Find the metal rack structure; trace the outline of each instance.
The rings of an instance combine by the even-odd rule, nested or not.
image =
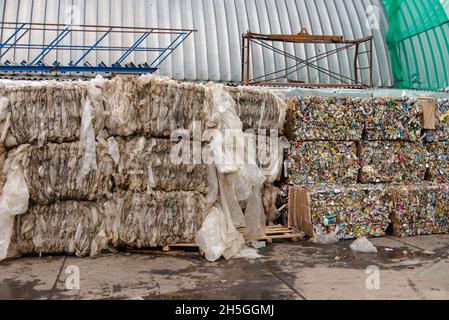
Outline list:
[[[310,35],[304,27],[300,33],[294,35],[274,34],[261,34],[248,32],[242,35],[241,67],[242,77],[242,82],[247,85],[279,86],[308,87],[332,87],[365,88],[373,87],[373,37],[370,36],[354,40],[346,40],[341,36]],[[283,56],[285,60],[285,68],[277,71],[250,78],[251,56],[251,48],[252,44],[258,45],[275,53]],[[339,52],[351,48],[355,48],[354,59],[353,76],[344,75],[318,65],[317,62],[322,59],[326,58]],[[272,42],[280,42],[284,43],[284,49],[286,43],[317,44],[333,44],[334,48],[328,50],[315,56],[302,59],[291,54],[274,46]],[[289,80],[288,76],[306,67],[309,67],[334,79],[342,83],[306,83],[302,81]],[[362,82],[359,77],[359,72],[363,70],[369,70],[369,83]],[[367,54],[369,65],[361,67],[359,64],[359,59],[361,54]],[[288,59],[293,60],[294,65],[288,66]],[[362,44],[366,47],[365,51],[360,51]]]
[[[154,73],[165,60],[196,30],[190,29],[174,29],[91,25],[74,25],[8,22],[0,22],[4,30],[11,32],[5,41],[0,44],[0,74],[22,74],[49,73],[53,74],[62,73],[76,73],[133,74]],[[120,57],[111,65],[101,62],[96,65],[89,64],[88,55],[94,51],[121,52]],[[58,61],[46,63],[44,59],[51,53],[61,50],[69,50],[77,53],[78,59],[65,63]],[[12,50],[26,50],[38,53],[29,61],[14,61],[4,60],[5,55]],[[135,41],[127,46],[113,46],[104,44],[109,37],[115,34],[121,35],[126,34],[132,35]],[[40,44],[23,41],[25,36],[33,32],[39,32],[43,34],[53,33],[57,35],[50,42]],[[63,44],[63,40],[71,37],[73,40],[75,33],[82,33],[81,39],[87,33],[92,33],[96,35],[96,39],[91,45],[79,44]],[[127,62],[132,52],[155,52],[155,58],[150,62],[146,62],[136,65],[132,62]],[[170,38],[168,45],[163,47],[149,47],[143,45],[150,36],[165,35]]]

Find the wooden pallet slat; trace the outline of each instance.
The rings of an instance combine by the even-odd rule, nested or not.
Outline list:
[[[293,230],[287,227],[283,226],[267,226],[265,230],[265,236],[255,238],[245,237],[245,241],[265,241],[270,244],[275,240],[283,239],[284,240],[289,240],[293,242],[299,241],[302,237],[302,235],[297,233]],[[167,245],[150,249],[131,249],[126,251],[133,253],[142,253],[173,252],[178,250],[184,251],[189,248],[194,250],[198,250],[200,255],[203,255],[203,252],[201,251],[196,243],[177,243],[179,244]],[[244,228],[239,228],[238,231],[242,234],[244,234],[246,229]]]

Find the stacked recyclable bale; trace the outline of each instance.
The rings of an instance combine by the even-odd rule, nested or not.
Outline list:
[[[383,235],[388,223],[388,216],[383,213],[381,202],[382,195],[378,196],[381,190],[370,186],[357,184],[360,166],[360,161],[358,155],[358,143],[362,138],[363,134],[365,113],[370,112],[371,105],[367,101],[360,99],[329,97],[297,98],[292,105],[292,120],[290,124],[292,128],[291,141],[292,146],[289,153],[289,171],[290,197],[291,203],[298,194],[300,198],[293,202],[301,202],[299,210],[307,216],[309,227],[302,226],[311,235],[324,235],[334,233],[340,238],[352,238],[358,236],[376,236]]]
[[[211,165],[202,161],[201,155],[208,153],[208,142],[202,138],[206,128],[214,128],[215,122],[208,110],[205,85],[183,83],[151,77],[117,77],[111,80],[98,79],[86,82],[32,82],[4,85],[0,87],[2,113],[7,124],[2,131],[1,160],[3,174],[0,180],[3,187],[12,168],[19,168],[25,179],[29,194],[29,204],[27,213],[16,216],[10,249],[20,254],[33,253],[68,253],[83,256],[89,254],[94,255],[104,248],[124,246],[138,247],[167,245],[194,241],[195,235],[216,200],[213,194],[218,186],[210,179]],[[277,129],[283,125],[284,102],[275,94],[253,90],[233,90],[233,94],[243,96],[239,113],[244,126],[254,129]],[[265,111],[258,115],[253,112],[262,104]],[[194,159],[194,151],[200,152],[200,159]]]
[[[368,118],[366,130],[367,141],[362,143],[361,162],[362,162],[361,177],[362,182],[369,183],[383,183],[385,191],[385,202],[389,210],[394,234],[399,237],[448,232],[447,220],[449,200],[447,190],[449,181],[444,177],[444,170],[438,169],[448,165],[444,157],[439,157],[438,153],[442,152],[443,144],[427,145],[423,139],[426,135],[424,130],[423,111],[415,99],[377,99],[379,105],[373,112],[373,117]],[[442,133],[446,130],[443,123],[439,123],[438,128]]]
[[[447,232],[448,201],[446,180],[447,157],[443,156],[448,144],[443,142],[426,147],[421,138],[422,134],[421,119],[422,112],[416,100],[404,98],[400,99],[354,99],[313,97],[309,98],[297,99],[293,105],[294,116],[288,125],[293,126],[291,138],[293,145],[289,153],[289,180],[290,190],[290,210],[296,212],[290,219],[290,224],[307,229],[310,236],[336,234],[340,238],[351,238],[363,236],[383,236],[391,220],[393,224],[394,234],[399,236]],[[309,140],[320,140],[321,136],[332,141],[306,141]],[[339,140],[353,140],[354,142],[343,142]],[[440,125],[440,131],[444,131],[444,125]],[[358,147],[349,147],[353,143]]]

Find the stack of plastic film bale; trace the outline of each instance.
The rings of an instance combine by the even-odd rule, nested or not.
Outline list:
[[[83,256],[87,254],[94,255],[108,246],[151,246],[192,242],[217,200],[219,189],[215,176],[215,165],[203,162],[200,156],[209,154],[210,143],[202,138],[206,128],[217,128],[217,117],[211,111],[211,103],[206,91],[216,91],[214,86],[207,87],[143,76],[139,78],[116,78],[109,80],[98,79],[87,82],[44,82],[16,83],[1,87],[2,160],[3,172],[1,182],[4,186],[0,202],[0,218],[11,224],[11,217],[16,214],[14,230],[5,229],[2,237],[12,233],[10,253],[68,253]],[[264,125],[278,127],[283,117],[282,104],[278,100],[268,108],[280,108],[276,118],[265,121]],[[17,209],[8,211],[8,203],[20,196]],[[236,238],[235,243],[244,241]]]
[[[12,242],[17,253],[68,253],[80,256],[92,255],[109,246],[153,246],[192,240],[201,223],[211,206],[207,199],[208,185],[204,183],[208,168],[203,164],[175,164],[169,160],[171,149],[176,143],[170,141],[170,132],[177,124],[178,120],[168,112],[169,106],[173,106],[189,120],[203,120],[202,88],[198,86],[182,86],[178,83],[153,80],[117,78],[111,81],[94,80],[86,83],[78,82],[69,83],[53,82],[31,83],[24,86],[18,85],[5,88],[11,118],[9,132],[11,139],[17,146],[9,151],[3,172],[7,176],[13,167],[19,167],[24,176],[30,197],[30,204],[26,213],[17,217]],[[159,90],[158,101],[148,96]],[[172,176],[163,176],[168,172],[172,172]],[[133,112],[141,112],[137,118]]]

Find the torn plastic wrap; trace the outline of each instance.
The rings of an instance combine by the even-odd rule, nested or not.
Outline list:
[[[387,199],[392,207],[391,217],[394,235],[401,237],[436,234],[449,232],[449,184],[438,184],[430,182],[422,182],[411,185],[393,185],[389,186]]]
[[[7,150],[5,146],[5,142],[6,136],[10,126],[10,119],[11,115],[8,109],[9,99],[5,97],[0,96],[0,172],[3,172],[3,167],[5,163],[7,154]],[[0,179],[0,190],[3,186],[3,179]]]
[[[96,146],[95,133],[92,123],[94,117],[90,99],[87,99],[84,105],[81,121],[80,136],[80,151],[82,155],[81,163],[77,178],[77,183],[81,184],[85,176],[87,176],[91,170],[97,170]]]
[[[371,141],[419,141],[421,137],[422,127],[421,121],[422,115],[422,111],[416,99],[405,98],[379,98],[370,100],[371,113],[365,118],[365,134],[364,139]]]
[[[373,254],[377,253],[377,248],[365,237],[363,237],[356,240],[350,245],[350,249],[353,251],[361,253],[373,253]]]
[[[14,225],[14,216],[20,215],[26,212],[28,208],[29,198],[28,190],[25,179],[19,167],[13,163],[10,168],[6,168],[8,171],[7,179],[0,197],[0,261],[6,258],[8,254],[8,250]]]
[[[359,160],[357,156],[357,145],[353,142],[342,142],[320,141],[300,142],[298,141],[293,143],[290,149],[288,162],[289,166],[289,179],[291,184],[299,185],[302,184],[328,183],[349,184],[356,183],[360,167]]]
[[[429,166],[429,159],[430,155],[423,144],[420,142],[392,142],[384,141],[368,142],[364,141],[361,146],[360,159],[362,167],[360,177],[362,183],[389,183],[412,182],[417,182],[424,181],[427,169]]]
[[[293,113],[291,124],[293,136],[291,137],[293,141],[356,141],[361,140],[364,126],[364,120],[366,115],[372,111],[367,107],[367,101],[359,98],[313,97],[307,98],[298,98],[294,99],[292,114]]]
[[[258,168],[256,161],[256,142],[252,139],[245,136],[242,123],[236,112],[235,103],[231,96],[224,90],[224,86],[210,83],[206,87],[206,95],[210,117],[209,124],[215,130],[210,145],[210,149],[213,162],[216,166],[219,186],[219,196],[217,204],[206,220],[196,237],[196,241],[202,251],[206,253],[206,258],[213,261],[222,255],[228,259],[240,252],[243,247],[244,237],[237,231],[236,227],[246,226],[246,236],[255,237],[264,235],[265,225],[265,215],[263,207],[261,191],[265,178]],[[244,216],[238,202],[246,202],[246,208]],[[220,236],[210,236],[221,229]]]

